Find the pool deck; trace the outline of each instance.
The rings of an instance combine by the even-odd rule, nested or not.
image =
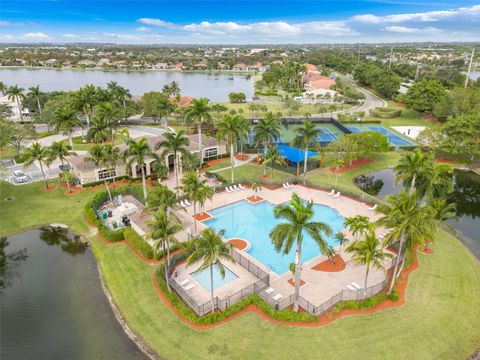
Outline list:
[[[346,264],[346,268],[338,273],[315,271],[311,268],[328,258],[320,254],[302,265],[302,280],[306,282],[301,287],[300,295],[315,305],[319,305],[346,288],[352,281],[364,286],[365,267],[357,265],[351,260],[350,254],[346,253],[337,245],[336,249],[343,258]],[[264,188],[257,194],[264,199],[276,205],[290,200],[293,192],[297,193],[303,200],[311,200],[315,203],[329,206],[336,210],[345,218],[357,215],[363,215],[369,217],[373,222],[379,218],[380,214],[368,209],[370,205],[354,199],[344,196],[336,198],[329,196],[327,191],[309,188],[302,185],[296,185],[292,191],[283,188],[272,190]],[[292,277],[292,273],[277,274],[246,252],[242,252],[247,258],[270,274],[270,285],[274,290],[269,296],[281,294],[284,299],[294,293],[294,287],[288,282]],[[231,265],[227,266],[240,278],[215,291],[215,295],[221,297],[231,294],[255,281],[255,277],[239,265]],[[223,191],[215,194],[213,198],[204,205],[206,211],[240,201],[254,195],[253,190],[249,189],[230,193]],[[367,286],[371,286],[381,282],[386,278],[385,270],[372,268],[371,267]],[[209,293],[199,285],[191,290],[191,295],[198,298],[200,302],[209,298]],[[198,231],[205,229],[207,225],[197,221]],[[349,239],[353,239],[352,233],[344,229],[345,234]],[[187,275],[186,270],[179,267],[182,271],[183,277],[179,275],[180,281]],[[189,207],[186,212],[193,217],[193,207]],[[387,269],[390,265],[392,260],[388,259],[384,264]],[[376,233],[381,234],[386,229],[378,229]],[[195,270],[188,269],[188,274]]]

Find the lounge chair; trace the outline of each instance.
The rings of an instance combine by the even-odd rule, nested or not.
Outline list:
[[[341,193],[339,192],[334,195],[332,196],[335,198],[341,197],[340,196]]]
[[[275,294],[277,295],[273,296],[273,300],[276,301],[280,300],[283,296],[279,293],[280,294]]]
[[[332,189],[330,193],[326,194],[329,196],[333,196],[335,193],[335,189]]]
[[[355,282],[352,282],[351,285],[357,289],[358,290],[360,290],[364,288]]]
[[[242,190],[246,190],[246,188],[241,185],[243,184],[239,184],[238,187]]]
[[[182,207],[186,207],[183,200],[182,199],[179,203],[180,206]]]
[[[195,286],[194,284],[190,284],[182,288],[186,291],[188,291],[194,288]]]
[[[184,202],[186,206],[191,206],[191,202],[190,204],[189,201],[186,199],[185,198]]]
[[[179,283],[181,286],[185,286],[189,283],[189,279],[187,279],[189,278],[185,279]]]
[[[266,294],[270,295],[274,290],[274,289],[270,287],[266,289],[265,292]]]
[[[229,188],[231,187],[226,187],[225,189],[227,193],[232,193],[233,191]]]
[[[357,291],[357,289],[353,286],[350,284],[349,284],[345,287],[348,289],[353,291]]]
[[[292,184],[288,184],[290,183],[286,182],[287,187],[290,188],[294,188],[294,185]]]
[[[287,183],[284,183],[282,184],[283,188],[284,188],[288,190],[290,190],[290,188],[285,184]]]
[[[234,191],[239,191],[242,189],[237,188],[236,184],[235,186],[234,184],[232,187]]]
[[[372,211],[376,209],[378,205],[377,204],[373,204],[375,205],[371,207],[368,207],[368,210]]]

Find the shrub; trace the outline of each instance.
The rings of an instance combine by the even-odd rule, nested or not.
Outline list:
[[[37,133],[35,137],[36,139],[40,139],[48,136],[54,135],[57,133],[54,131],[47,131],[45,132]]]
[[[187,305],[184,302],[179,295],[174,292],[169,292],[167,288],[164,276],[164,265],[162,264],[159,268],[157,274],[157,280],[160,288],[163,293],[180,314],[188,319],[192,322],[199,325],[204,325],[213,324],[222,320],[242,310],[251,304],[256,304],[267,314],[276,320],[294,322],[312,322],[318,320],[318,318],[308,313],[296,313],[289,309],[279,311],[274,309],[259,296],[257,295],[251,295],[245,298],[224,310],[220,312],[210,313],[203,316],[197,316],[193,310]]]
[[[402,110],[396,109],[385,108],[381,107],[376,107],[378,108],[372,109],[370,110],[370,114],[375,117],[385,119],[389,119],[393,118],[398,117],[401,115]]]
[[[104,182],[105,181],[101,180],[99,181],[98,181],[82,184],[82,187],[88,188],[89,187],[93,187],[102,184],[103,186]],[[116,177],[115,181],[122,181],[120,180],[130,179],[127,175],[124,176]],[[108,178],[107,183],[113,183],[113,179],[109,179]]]
[[[366,310],[374,308],[376,306],[380,303],[388,299],[394,302],[398,301],[399,297],[398,293],[395,288],[390,294],[386,293],[381,293],[365,299],[363,302],[360,300],[355,300],[343,301],[334,306],[332,313],[337,314],[346,309]]]
[[[154,259],[154,252],[151,246],[137,233],[132,229],[128,227],[124,231],[124,238],[146,259]]]

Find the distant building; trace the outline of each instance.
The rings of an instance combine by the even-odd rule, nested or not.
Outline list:
[[[242,63],[237,63],[239,64],[235,64],[232,68],[232,70],[237,71],[243,71],[247,70],[247,65],[246,65]]]

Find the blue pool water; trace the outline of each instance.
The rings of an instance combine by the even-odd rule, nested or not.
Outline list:
[[[273,215],[274,205],[266,201],[256,204],[252,204],[246,201],[240,201],[208,212],[214,216],[214,218],[204,223],[217,231],[225,230],[225,238],[242,238],[250,241],[251,247],[248,253],[278,274],[282,274],[289,271],[289,264],[294,262],[295,247],[292,247],[291,252],[285,255],[276,252],[269,236],[269,234],[276,224],[283,222],[285,221],[281,219],[275,219]],[[333,234],[342,230],[344,218],[335,210],[327,206],[321,205],[314,205],[314,220],[323,222],[327,224],[331,227]],[[305,262],[319,255],[320,251],[318,246],[309,235],[305,234],[302,246],[302,262]],[[337,246],[333,235],[329,237],[325,236],[328,245]]]
[[[353,133],[360,133],[366,131],[372,131],[377,132],[385,136],[388,140],[391,145],[398,146],[411,146],[415,144],[403,138],[391,131],[381,126],[371,126],[367,128],[362,128],[351,126],[347,128]]]
[[[225,276],[226,277],[222,278],[219,270],[217,265],[213,265],[213,286],[214,290],[215,290],[225,285],[238,278],[238,276],[225,266]],[[210,268],[207,268],[202,270],[197,271],[191,274],[192,277],[204,287],[207,291],[211,291],[211,287]]]

